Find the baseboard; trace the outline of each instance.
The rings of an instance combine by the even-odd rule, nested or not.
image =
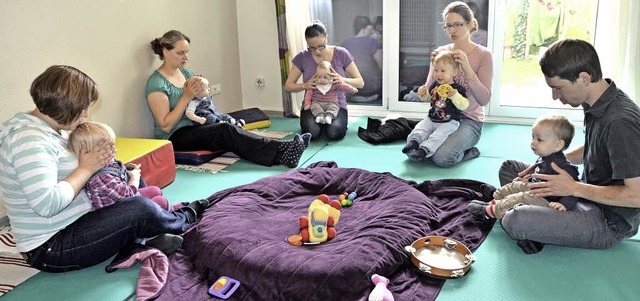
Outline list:
[[[381,108],[373,108],[370,106],[350,106],[348,111],[350,118],[357,118],[365,116],[370,117],[368,116],[374,117],[375,116],[384,117],[391,114],[398,115],[406,118],[421,119],[425,117],[424,112],[394,111]],[[535,120],[534,118],[517,118],[498,116],[485,116],[485,122],[518,125],[532,125]],[[270,117],[284,117],[284,112],[275,110],[263,110],[264,113]],[[583,127],[583,122],[574,122],[574,125],[579,128]]]

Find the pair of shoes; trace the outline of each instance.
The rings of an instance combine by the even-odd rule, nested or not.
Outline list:
[[[407,155],[409,158],[411,160],[415,162],[423,162],[426,157],[427,153],[424,149],[420,148],[414,150],[412,150],[407,153]]]
[[[489,216],[489,215],[486,210],[490,203],[477,200],[472,200],[468,205],[468,210],[471,215],[475,218],[480,221],[490,221],[494,219],[493,217]]]
[[[407,143],[402,149],[402,152],[406,154],[407,153],[413,150],[417,150],[419,148],[419,144],[417,141],[413,140],[412,140],[408,142]]]
[[[183,242],[182,236],[168,233],[164,233],[152,238],[147,240],[145,244],[150,247],[158,249],[166,255],[170,255],[180,248]]]

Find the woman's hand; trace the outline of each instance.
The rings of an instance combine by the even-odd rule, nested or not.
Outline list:
[[[345,82],[345,78],[344,78],[339,74],[332,69],[332,70],[329,74],[332,80],[332,83],[343,83]]]
[[[186,96],[190,99],[194,98],[197,95],[204,91],[207,87],[203,80],[201,80],[201,78],[197,76],[192,76],[186,81],[183,87],[183,94]]]
[[[308,81],[303,83],[303,90],[315,89],[316,87],[316,75],[315,75]]]
[[[79,159],[79,168],[83,168],[93,173],[94,173],[104,167],[108,163],[112,161],[115,155],[116,150],[114,144],[106,139],[103,138],[98,142],[93,147],[91,151],[87,151],[86,143],[82,142],[80,154]]]
[[[555,163],[551,163],[552,169],[558,173],[554,175],[548,174],[540,174],[534,173],[532,176],[543,181],[540,182],[527,184],[531,193],[539,197],[558,196],[567,196],[574,195],[573,192],[579,183],[573,179],[569,173],[561,168]]]
[[[453,57],[455,62],[459,64],[462,70],[469,79],[468,75],[475,75],[474,71],[472,69],[468,60],[468,58],[465,52],[459,49],[457,49],[452,51]]]
[[[434,52],[433,50],[431,54],[430,61],[431,65],[435,64],[434,63],[434,61],[435,57],[439,54],[439,51],[438,50],[434,50]]]

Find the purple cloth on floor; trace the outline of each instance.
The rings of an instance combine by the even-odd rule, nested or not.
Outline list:
[[[227,189],[214,194],[207,199],[216,204],[206,210],[201,220],[184,234],[183,248],[170,257],[171,271],[167,284],[157,300],[201,300],[209,298],[207,290],[220,276],[227,276],[238,280],[242,284],[229,300],[365,300],[374,287],[370,279],[374,273],[390,278],[389,289],[397,300],[435,300],[445,280],[427,276],[411,265],[404,247],[412,244],[415,240],[428,235],[448,236],[463,243],[472,250],[476,249],[488,235],[493,223],[477,224],[467,210],[468,200],[491,198],[482,194],[484,183],[471,180],[452,179],[418,183],[398,178],[388,173],[376,173],[354,168],[338,168],[334,162],[318,162],[309,167],[262,179],[250,184]],[[335,200],[338,194],[355,191],[358,195],[351,207],[342,207],[340,219],[336,226],[337,237],[317,246],[292,246],[285,241],[288,236],[299,233],[298,217],[306,214],[309,204],[320,194],[326,194]]]
[[[138,276],[138,280],[136,292],[136,301],[150,300],[156,297],[162,290],[166,283],[169,270],[169,262],[166,255],[157,249],[138,244],[134,244],[124,248],[118,254],[110,264],[104,268],[109,273],[122,268],[128,268],[140,261],[141,267]]]

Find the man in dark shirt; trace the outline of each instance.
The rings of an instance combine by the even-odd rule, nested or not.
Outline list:
[[[500,179],[502,186],[516,178],[536,177],[545,181],[529,184],[532,193],[540,197],[555,196],[573,197],[578,199],[575,209],[569,212],[562,212],[545,207],[525,205],[517,206],[506,213],[502,221],[503,228],[511,238],[515,239],[524,252],[530,254],[539,252],[545,244],[550,244],[584,248],[604,249],[616,246],[622,239],[636,235],[640,221],[640,134],[640,109],[612,80],[603,78],[599,59],[594,47],[587,42],[575,39],[565,39],[557,42],[549,48],[539,62],[547,84],[552,90],[553,98],[573,107],[582,106],[585,114],[585,144],[567,153],[567,159],[576,164],[583,163],[583,174],[580,182],[576,182],[564,171],[556,166],[557,175],[534,174],[532,166],[520,161],[506,160],[500,168]]]

